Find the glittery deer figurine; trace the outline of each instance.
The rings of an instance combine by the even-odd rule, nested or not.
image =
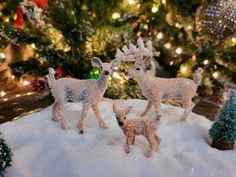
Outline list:
[[[120,64],[119,60],[115,59],[110,63],[103,63],[98,57],[93,57],[92,61],[92,65],[100,69],[101,70],[99,80],[82,80],[70,78],[63,78],[56,80],[54,76],[55,72],[52,68],[49,68],[49,74],[47,75],[49,86],[54,97],[55,101],[52,107],[52,120],[60,122],[62,128],[67,130],[68,125],[64,117],[64,104],[68,101],[79,102],[83,103],[83,105],[80,119],[77,125],[77,130],[78,128],[80,134],[84,133],[84,127],[83,123],[91,107],[95,114],[99,124],[100,128],[107,128],[105,123],[101,116],[101,114],[98,108],[98,104],[101,100],[107,87],[108,83],[108,79],[114,67],[116,67]]]
[[[132,118],[128,118],[127,115],[131,110],[131,106],[125,109],[122,109],[117,106],[119,105],[113,104],[113,112],[114,112],[119,126],[123,131],[126,137],[125,152],[128,153],[130,152],[130,146],[135,144],[135,136],[138,135],[143,135],[147,140],[149,144],[148,151],[147,149],[146,157],[150,157],[153,155],[154,151],[157,151],[159,147],[161,140],[161,138],[157,136],[156,132],[159,124],[159,117],[158,117],[154,119]]]
[[[182,105],[185,110],[181,120],[185,121],[192,111],[193,106],[194,108],[194,103],[192,102],[192,98],[197,95],[196,92],[198,87],[201,82],[201,76],[203,71],[201,67],[197,69],[194,76],[194,80],[183,78],[163,78],[155,77],[151,76],[149,72],[152,67],[151,62],[153,56],[152,49],[152,45],[151,41],[146,42],[147,47],[146,48],[142,39],[138,39],[137,44],[138,42],[138,47],[132,44],[131,44],[129,48],[126,46],[122,47],[123,52],[117,48],[116,59],[121,59],[125,61],[135,61],[135,64],[125,73],[128,77],[132,77],[136,78],[144,96],[148,99],[148,103],[145,110],[141,116],[145,116],[154,105],[155,112],[157,116],[161,116],[161,105],[162,99],[176,99],[180,101]]]

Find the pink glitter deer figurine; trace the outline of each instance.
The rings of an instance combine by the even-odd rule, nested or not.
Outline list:
[[[83,106],[81,116],[77,126],[81,135],[84,132],[83,125],[84,120],[90,109],[91,106],[97,118],[100,127],[103,128],[107,128],[107,127],[101,116],[101,114],[98,108],[98,104],[101,100],[107,87],[108,83],[108,79],[114,67],[118,66],[120,62],[119,60],[115,59],[110,63],[103,63],[98,57],[93,57],[92,61],[92,65],[100,69],[101,71],[100,76],[98,80],[82,80],[70,78],[63,78],[56,80],[54,76],[55,72],[52,68],[49,68],[49,73],[47,77],[48,79],[49,86],[54,97],[55,101],[52,107],[52,119],[55,121],[59,121],[63,129],[67,129],[68,127],[67,123],[64,117],[64,106],[65,102],[69,101],[78,102],[82,102]]]
[[[154,77],[149,74],[149,70],[152,68],[151,61],[153,55],[152,52],[152,45],[151,41],[147,41],[147,46],[146,48],[142,40],[143,39],[138,39],[138,48],[132,44],[131,44],[129,48],[127,46],[123,46],[123,52],[117,48],[116,58],[121,59],[125,61],[136,61],[133,67],[129,69],[126,73],[127,76],[136,78],[142,91],[143,95],[147,98],[148,102],[145,110],[141,116],[145,116],[148,113],[152,106],[154,106],[155,112],[157,116],[161,116],[161,110],[160,110],[162,99],[176,99],[180,100],[185,110],[181,120],[185,121],[192,111],[193,106],[194,108],[194,104],[191,99],[196,95],[197,88],[201,82],[201,76],[203,71],[202,68],[198,68],[194,76],[194,80],[183,78],[172,78],[168,79],[164,78]]]
[[[154,119],[132,118],[134,119],[128,118],[127,119],[127,115],[130,111],[132,107],[131,106],[125,109],[123,109],[119,108],[116,104],[113,104],[113,112],[114,112],[119,126],[123,131],[126,137],[125,152],[128,153],[130,152],[130,148],[131,144],[134,145],[135,141],[135,136],[138,135],[143,135],[147,140],[149,144],[149,147],[146,154],[145,153],[146,157],[150,157],[153,155],[154,151],[157,151],[159,147],[161,140],[161,138],[156,135],[157,128],[159,124],[159,120],[160,116]]]

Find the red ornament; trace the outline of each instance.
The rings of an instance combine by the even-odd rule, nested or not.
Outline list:
[[[15,21],[14,24],[16,28],[22,30],[23,28],[23,11],[21,7],[19,5],[16,10],[16,14],[17,16]]]
[[[42,8],[42,9],[46,8],[48,4],[47,0],[30,0],[33,1],[36,5],[37,3],[37,6]]]
[[[55,75],[58,79],[59,78],[63,76],[63,69],[60,67],[59,67],[55,69]]]
[[[32,80],[30,84],[32,91],[39,91],[45,89],[45,85],[43,80],[40,80],[36,78],[37,79]]]

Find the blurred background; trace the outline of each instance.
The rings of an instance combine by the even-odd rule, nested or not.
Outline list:
[[[81,79],[98,79],[99,71],[91,66],[91,56],[97,56],[104,62],[109,62],[114,58],[116,49],[131,43],[135,44],[138,38],[142,37],[145,41],[152,40],[154,56],[154,66],[153,75],[166,78],[175,77],[181,77],[192,78],[195,70],[201,66],[204,70],[202,84],[199,88],[194,111],[213,119],[222,103],[224,90],[230,88],[236,88],[236,54],[236,35],[234,36],[236,29],[236,3],[232,0],[221,1],[217,0],[124,0],[4,0],[0,2],[0,122],[16,119],[23,115],[49,105],[53,102],[45,78],[48,67],[53,67],[56,71],[56,77],[73,77]],[[128,80],[118,68],[111,75],[105,97],[116,99],[120,98],[125,99],[135,98],[144,99],[136,80]],[[122,63],[122,68],[128,69],[130,64]]]

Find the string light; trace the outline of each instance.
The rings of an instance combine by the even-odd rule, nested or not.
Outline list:
[[[32,92],[28,92],[27,95],[32,95],[33,93]]]
[[[15,97],[20,97],[21,95],[20,94],[16,94]]]
[[[164,46],[166,49],[170,49],[171,47],[171,43],[169,42],[167,44],[166,42]]]
[[[230,40],[234,43],[236,43],[236,38],[234,37]]]
[[[116,12],[112,14],[112,18],[115,20],[120,18],[120,13]]]
[[[8,98],[4,98],[3,101],[8,101]]]
[[[174,63],[172,60],[170,63],[171,67]]]
[[[31,46],[34,50],[36,47],[34,43],[32,43]]]
[[[185,74],[187,71],[187,67],[186,66],[182,66],[180,70],[182,74]]]
[[[182,50],[179,46],[176,50],[177,55],[178,54],[181,54],[182,52]]]
[[[218,79],[219,78],[219,74],[216,70],[212,75],[214,79]]]
[[[135,0],[128,0],[129,5],[131,5],[135,4]]]
[[[0,58],[5,59],[6,57],[7,56],[3,53],[0,53]]]
[[[117,79],[121,79],[122,78],[117,72],[113,72],[112,76]]]
[[[192,26],[190,24],[187,28],[188,30],[192,30]]]
[[[27,86],[28,84],[29,86],[30,82],[26,80],[24,82],[23,80],[23,85]]]
[[[158,7],[157,6],[153,6],[151,10],[152,12],[153,13],[159,12],[158,11]]]
[[[177,28],[182,28],[182,25],[180,23],[176,23],[175,26]]]
[[[15,76],[13,75],[12,74],[11,79],[15,79]]]
[[[203,64],[206,65],[209,63],[209,59],[208,61],[207,59],[203,61]]]
[[[162,4],[166,5],[166,0],[162,0],[162,2],[161,0]]]
[[[0,93],[1,98],[2,96],[3,98],[6,94],[6,92],[2,91]]]
[[[161,32],[160,31],[157,35],[157,39],[162,39],[163,37],[163,33]]]

